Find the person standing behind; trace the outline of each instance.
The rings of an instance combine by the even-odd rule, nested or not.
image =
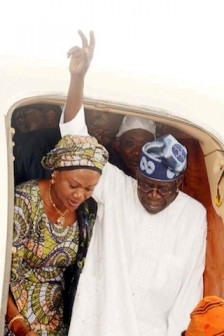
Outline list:
[[[118,131],[124,116],[120,114],[102,111],[85,109],[84,114],[85,112],[85,118],[88,131],[90,135],[95,137],[98,141],[100,143],[108,150],[109,154],[111,153],[111,146]]]
[[[47,154],[47,152],[54,148],[54,147],[61,138],[59,123],[60,117],[62,112],[60,106],[49,104],[34,104],[18,108],[13,112],[12,121],[12,126],[16,130],[13,138],[14,144],[13,153],[15,158],[14,165],[14,175],[15,185],[17,185],[28,180],[40,178],[50,178],[50,172],[42,167],[41,162],[42,157]]]
[[[147,142],[154,140],[156,136],[156,125],[153,121],[142,118],[131,116],[126,116],[123,120],[115,139],[114,146],[114,151],[112,151],[109,160],[109,162],[115,165],[119,168],[124,171],[124,173],[135,178],[136,176],[139,164],[141,149],[143,145]]]
[[[76,299],[74,304],[69,336],[128,336],[171,336],[180,335],[182,331],[186,329],[189,322],[190,313],[203,295],[203,274],[205,263],[205,254],[207,225],[205,208],[197,201],[179,190],[187,165],[187,149],[172,136],[168,134],[161,138],[147,143],[142,147],[139,167],[136,180],[126,175],[114,165],[107,163],[99,182],[92,195],[98,203],[97,218],[92,239],[87,255],[84,269],[79,282]],[[66,120],[73,124],[72,130],[74,134],[84,135],[88,134],[84,122],[83,110],[76,117],[73,108],[74,98],[71,90],[76,81],[71,72],[71,79],[65,113]]]

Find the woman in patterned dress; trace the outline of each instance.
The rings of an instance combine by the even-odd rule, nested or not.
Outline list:
[[[24,329],[36,331],[36,335],[67,335],[67,326],[63,320],[63,304],[64,272],[67,267],[76,263],[78,268],[82,268],[85,256],[83,253],[91,235],[95,212],[92,208],[93,203],[89,199],[100,177],[101,172],[108,158],[108,154],[104,147],[97,143],[97,139],[90,137],[80,137],[67,135],[62,138],[53,150],[43,158],[42,163],[44,167],[53,171],[51,179],[31,180],[16,187],[14,215],[14,231],[10,288],[10,295],[8,313],[9,328],[17,335],[26,335],[31,333],[17,333],[17,326],[23,325]]]
[[[10,287],[6,320],[6,327],[8,334],[19,336],[33,336],[37,335],[48,336],[66,336],[68,331],[69,309],[64,314],[64,308],[71,307],[74,292],[69,286],[65,288],[65,278],[72,273],[73,281],[77,280],[82,269],[95,218],[96,205],[90,197],[100,177],[103,168],[108,159],[108,154],[105,148],[97,142],[96,138],[65,135],[69,133],[69,123],[60,129],[63,137],[52,151],[47,154],[42,160],[42,165],[47,169],[52,171],[51,179],[32,180],[17,186],[15,192],[14,225]],[[75,66],[79,79],[75,97],[78,110],[82,101],[82,83],[80,87],[80,76],[84,77],[92,58],[94,47],[94,36],[91,32],[89,46],[85,36],[79,31],[82,41],[82,48],[77,47],[71,51],[73,71]]]

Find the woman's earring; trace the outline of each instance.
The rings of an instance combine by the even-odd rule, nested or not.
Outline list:
[[[55,182],[55,175],[54,171],[51,175],[51,184],[54,184]]]

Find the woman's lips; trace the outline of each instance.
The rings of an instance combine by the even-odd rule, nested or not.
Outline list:
[[[78,208],[78,206],[82,203],[80,201],[74,200],[68,200],[69,205],[74,208]]]

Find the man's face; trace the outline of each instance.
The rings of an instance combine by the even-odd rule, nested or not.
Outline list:
[[[148,142],[150,142],[154,140],[154,135],[151,133],[143,129],[134,129],[126,132],[122,134],[119,138],[119,143],[118,150],[121,157],[126,166],[128,167],[131,172],[132,176],[136,178],[136,175],[139,164],[141,150],[143,145]]]
[[[15,129],[20,131],[20,132],[24,133],[41,129],[52,128],[58,128],[61,112],[60,106],[48,104],[35,104],[37,105],[32,105],[16,109],[14,115],[12,124]]]
[[[165,182],[163,181],[158,181],[150,179],[141,174],[142,173],[138,170],[137,176],[138,182],[138,196],[141,203],[147,212],[151,214],[156,214],[158,213],[167,207],[173,202],[177,195],[177,190],[182,182],[182,177],[181,177],[174,181]]]
[[[16,118],[16,126],[20,131],[24,133],[32,131],[38,129],[45,128],[45,123],[44,116],[41,110],[33,108],[29,108],[19,112]]]
[[[24,117],[27,128],[27,131],[33,131],[35,130],[44,128],[44,115],[42,111],[38,109],[36,109],[32,108],[34,109],[29,109],[26,113]]]
[[[97,139],[99,143],[100,143],[105,146],[109,145],[112,141],[114,137],[117,133],[121,124],[123,117],[122,115],[115,114],[98,111],[93,111],[85,110],[85,114],[86,122],[89,134]]]

